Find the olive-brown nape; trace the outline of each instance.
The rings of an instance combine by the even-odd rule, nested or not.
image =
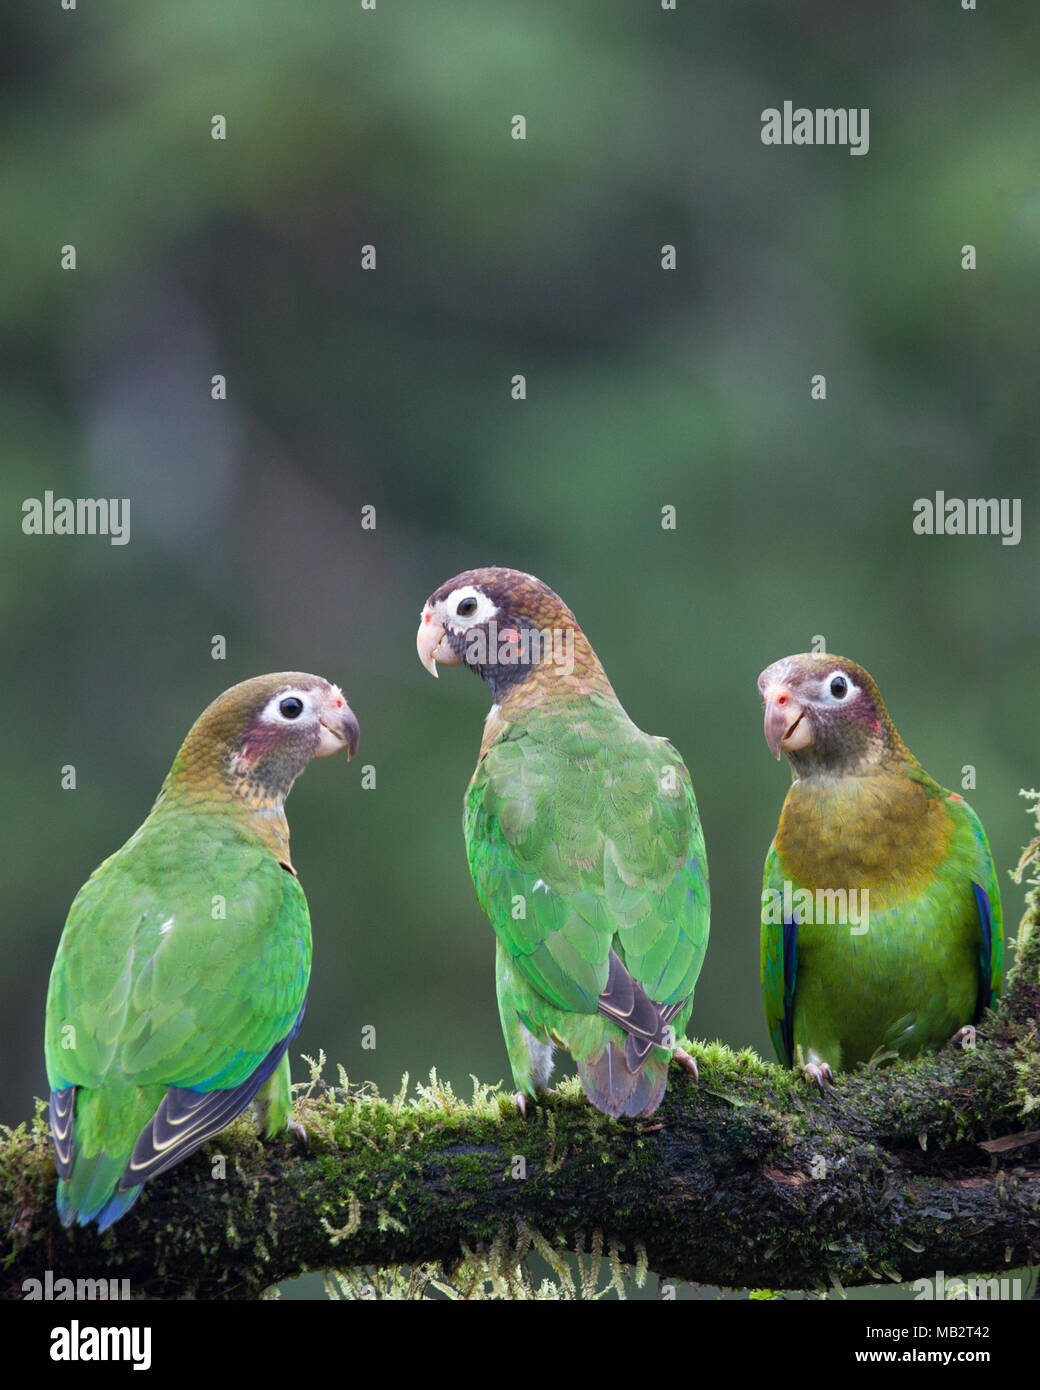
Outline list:
[[[595,653],[571,609],[555,591],[531,574],[503,567],[487,566],[462,572],[438,587],[427,602],[432,607],[445,602],[457,588],[471,587],[480,591],[493,603],[497,612],[483,627],[494,630],[494,639],[485,644],[490,660],[473,662],[463,656],[467,642],[458,630],[449,637],[459,657],[482,677],[492,690],[496,703],[530,705],[545,697],[568,698],[599,692],[612,697],[614,693]],[[544,655],[531,661],[511,659],[496,660],[497,644],[511,635],[523,641],[535,632],[541,638],[536,649]],[[445,614],[445,621],[450,625],[451,614]]]

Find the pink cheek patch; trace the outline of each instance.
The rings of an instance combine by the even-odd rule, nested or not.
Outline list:
[[[252,765],[252,759],[253,749],[251,744],[244,744],[232,758],[232,767],[242,771],[248,768]]]
[[[238,756],[239,761],[245,765],[252,765],[260,760],[280,744],[283,735],[280,729],[255,721],[246,731]]]
[[[949,794],[948,799],[949,801],[958,802],[963,802],[964,798],[958,794]]]

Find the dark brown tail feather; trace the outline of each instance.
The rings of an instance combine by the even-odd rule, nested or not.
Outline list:
[[[667,1042],[669,1025],[686,1003],[686,998],[667,1005],[652,1000],[638,982],[632,977],[615,952],[610,950],[607,986],[598,999],[598,1012],[624,1029],[627,1035],[625,1053],[628,1069],[633,1072],[639,1070],[654,1048],[660,1046],[674,1046],[674,1041]]]
[[[598,1056],[578,1064],[583,1087],[590,1102],[602,1111],[616,1117],[623,1115],[633,1117],[649,1115],[657,1109],[665,1093],[669,1058],[655,1053],[636,1069],[630,1068],[626,1059],[626,1047],[611,1041]]]

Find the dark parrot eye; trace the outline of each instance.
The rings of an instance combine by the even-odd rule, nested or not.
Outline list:
[[[848,685],[845,677],[839,675],[834,677],[830,683],[830,691],[833,697],[837,699],[843,699],[847,691]]]
[[[279,708],[280,712],[286,719],[295,720],[302,712],[304,708],[303,702],[299,699],[295,697],[287,697],[280,702]]]
[[[458,604],[456,611],[458,616],[468,616],[475,612],[477,607],[477,601],[475,597],[470,596],[462,599]]]

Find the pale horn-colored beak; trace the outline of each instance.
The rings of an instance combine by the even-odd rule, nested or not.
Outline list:
[[[779,685],[767,688],[763,693],[765,704],[764,732],[767,744],[778,761],[782,752],[790,752],[809,745],[812,741],[812,731],[803,707],[785,686]]]
[[[332,756],[346,748],[349,761],[357,751],[360,733],[357,720],[338,687],[334,687],[320,717],[321,731],[318,748],[314,756],[319,758]]]
[[[416,641],[417,650],[420,661],[431,675],[438,677],[437,664],[454,665],[461,663],[449,644],[443,627],[432,615],[429,609],[424,609],[417,634]]]

